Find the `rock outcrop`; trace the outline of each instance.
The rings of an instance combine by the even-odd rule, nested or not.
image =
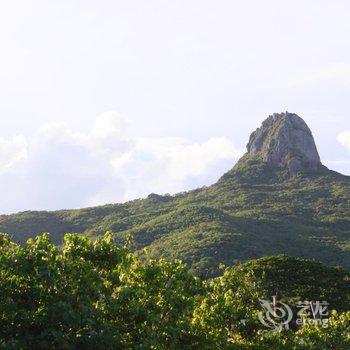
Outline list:
[[[248,154],[253,156],[260,155],[264,161],[275,167],[280,167],[288,169],[291,175],[294,176],[301,171],[310,171],[315,172],[319,170],[322,166],[315,142],[311,132],[304,120],[295,114],[286,112],[279,114],[276,113],[272,115],[263,122],[261,127],[251,134],[249,142],[247,146]]]

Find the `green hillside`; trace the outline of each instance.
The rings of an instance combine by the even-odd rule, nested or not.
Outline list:
[[[292,256],[316,259],[330,265],[339,265],[350,270],[350,178],[328,170],[324,168],[316,174],[301,173],[295,177],[289,177],[285,170],[272,168],[257,157],[245,157],[213,186],[173,196],[163,196],[151,195],[147,198],[126,203],[76,210],[68,210],[53,212],[26,212],[13,215],[0,217],[0,231],[11,234],[15,240],[24,241],[29,237],[47,231],[51,233],[55,242],[60,243],[65,232],[85,233],[92,237],[108,231],[115,232],[118,237],[122,238],[131,233],[134,238],[135,249],[148,248],[148,254],[154,257],[181,258],[190,264],[195,271],[202,274],[215,274],[220,263],[231,265],[237,262],[268,255],[285,254]]]
[[[53,212],[25,212],[17,214],[0,216],[0,231],[10,234],[16,241],[25,242],[28,238],[44,232],[50,232],[55,243],[61,244],[65,232],[84,233],[91,237],[99,236],[107,231],[113,232],[120,241],[130,234],[134,240],[134,249],[144,256],[172,259],[179,258],[188,263],[196,274],[209,277],[219,273],[218,264],[234,265],[239,262],[270,255],[285,254],[290,256],[313,259],[332,265],[350,269],[350,177],[329,170],[322,165],[310,130],[301,118],[291,113],[273,114],[250,137],[248,151],[234,167],[211,186],[172,196],[152,194],[146,198],[125,203],[75,210],[64,210]]]

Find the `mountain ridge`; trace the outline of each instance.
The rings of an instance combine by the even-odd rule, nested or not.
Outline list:
[[[121,240],[127,235],[133,235],[135,244],[134,249],[141,251],[146,247],[151,257],[180,258],[189,263],[196,274],[213,275],[219,274],[218,264],[223,263],[229,265],[267,255],[286,254],[297,257],[315,259],[330,265],[339,265],[350,270],[350,177],[331,171],[321,164],[312,135],[304,121],[294,113],[273,114],[250,138],[246,153],[236,165],[211,186],[171,196],[151,195],[144,199],[123,203],[90,208],[49,212],[26,212],[0,217],[0,231],[8,233],[21,242],[32,236],[45,231],[51,232],[55,242],[59,245],[65,232],[83,233],[93,237],[108,231],[115,232],[116,239]],[[293,146],[293,141],[285,143],[286,134],[307,139],[304,143],[312,146],[311,152]],[[301,134],[288,123],[294,119],[302,129]],[[259,130],[270,138],[259,139]],[[286,124],[275,126],[283,120]]]

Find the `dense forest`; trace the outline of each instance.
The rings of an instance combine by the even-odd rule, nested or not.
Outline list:
[[[148,258],[141,260],[139,256],[129,250],[130,241],[123,246],[116,243],[113,234],[107,233],[102,237],[92,240],[85,236],[70,234],[65,235],[63,244],[60,248],[52,243],[47,233],[30,240],[24,245],[18,245],[5,234],[0,235],[0,285],[2,299],[0,305],[0,348],[5,349],[198,349],[289,349],[346,350],[350,348],[350,274],[340,268],[330,268],[316,262],[288,257],[283,255],[263,258],[228,268],[221,266],[222,275],[216,278],[204,280],[191,274],[187,265],[179,260],[172,262]],[[286,327],[276,332],[269,331],[260,321],[259,314],[262,310],[259,300],[264,299],[269,300],[272,295],[278,295],[278,299],[293,306],[297,300],[326,300],[330,303],[326,327],[308,313],[303,314],[304,325],[297,325],[294,317]]]

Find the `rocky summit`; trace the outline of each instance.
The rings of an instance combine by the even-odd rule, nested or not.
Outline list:
[[[275,167],[287,168],[292,176],[296,175],[299,171],[310,171],[315,172],[323,167],[321,163],[315,142],[310,129],[302,118],[295,114],[286,112],[281,114],[276,113],[270,116],[263,122],[261,127],[251,134],[249,142],[247,146],[248,154],[254,156],[259,155],[266,162]]]

